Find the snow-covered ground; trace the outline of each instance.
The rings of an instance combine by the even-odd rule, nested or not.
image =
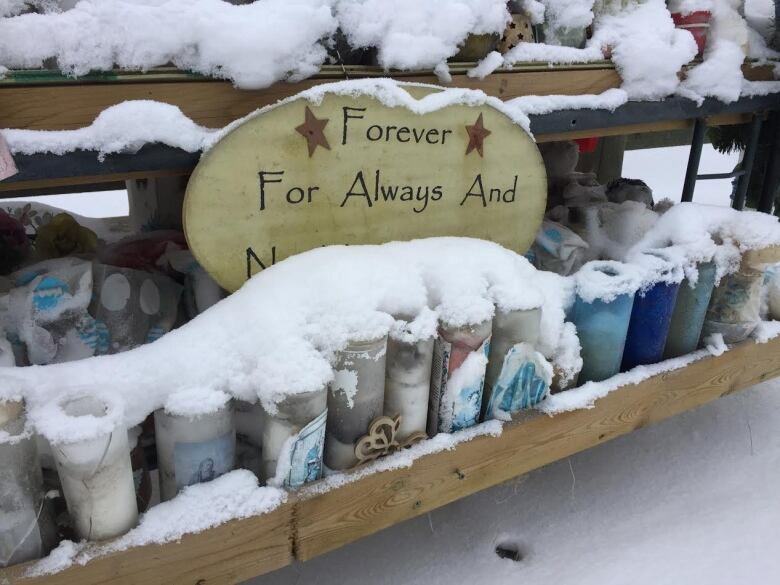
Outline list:
[[[780,583],[780,556],[776,555],[780,521],[780,434],[776,431],[780,413],[780,380],[775,380],[643,429],[449,505],[320,557],[249,581],[253,585],[447,584],[632,585],[684,584],[731,585],[738,583],[769,585]],[[518,562],[499,558],[494,551],[499,544],[518,547],[523,558]]]

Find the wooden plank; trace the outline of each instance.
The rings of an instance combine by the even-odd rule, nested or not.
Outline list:
[[[55,574],[25,579],[24,573],[30,564],[19,565],[0,571],[0,585],[96,585],[100,584],[123,585],[211,585],[234,584],[291,564],[292,555],[293,504],[288,502],[275,510],[262,516],[230,522],[198,534],[184,536],[180,542],[138,547],[97,558],[82,566],[75,566]]]
[[[718,357],[708,357],[680,370],[659,375],[638,384],[618,389],[596,403],[595,408],[560,414],[553,417],[538,416],[524,422],[506,426],[500,438],[481,437],[460,445],[454,452],[436,453],[419,459],[409,468],[375,474],[338,489],[300,501],[297,508],[296,557],[301,560],[310,559],[395,524],[422,514],[458,499],[647,425],[664,419],[780,374],[780,338],[763,345],[747,342]]]
[[[158,83],[139,83],[31,86],[5,86],[0,89],[0,128],[51,130],[75,129],[89,125],[102,110],[127,100],[150,99],[175,105],[198,124],[209,127],[221,127],[261,107],[275,102],[328,80],[312,78],[293,84],[281,82],[261,90],[238,90],[228,83],[214,80]],[[510,99],[523,95],[598,93],[620,86],[620,78],[614,68],[596,69],[574,69],[543,71],[498,72],[482,80],[469,78],[462,72],[453,76],[452,87],[464,87],[482,90],[501,99]],[[425,74],[402,78],[417,82],[439,84],[436,76]]]

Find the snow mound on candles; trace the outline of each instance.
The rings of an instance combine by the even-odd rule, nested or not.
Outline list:
[[[375,338],[387,333],[394,322],[392,315],[418,315],[427,308],[454,323],[482,319],[494,305],[523,308],[543,302],[543,327],[539,350],[557,363],[564,322],[565,278],[536,271],[525,258],[494,243],[466,238],[434,238],[372,246],[329,246],[294,256],[259,273],[239,290],[187,324],[152,343],[124,353],[41,367],[3,368],[0,372],[0,389],[23,393],[38,431],[54,443],[84,438],[86,430],[58,423],[64,413],[55,406],[63,396],[75,393],[109,397],[121,407],[125,426],[140,424],[150,412],[163,407],[171,394],[192,391],[191,400],[203,402],[202,391],[225,392],[250,402],[259,398],[266,409],[274,413],[278,401],[291,394],[317,390],[333,379],[333,355],[351,340]],[[571,369],[571,365],[561,364],[560,370]]]
[[[237,7],[221,0],[174,0],[147,2],[133,2],[126,0],[82,0],[72,9],[62,13],[20,15],[0,21],[0,63],[10,68],[41,68],[47,59],[56,59],[58,67],[67,74],[79,76],[94,70],[109,70],[115,65],[121,68],[146,70],[172,62],[179,68],[230,80],[243,88],[260,88],[282,79],[298,80],[318,72],[327,55],[326,49],[320,41],[334,33],[337,26],[328,0],[264,0]]]
[[[716,263],[718,279],[725,275],[733,272],[738,268],[741,253],[766,247],[780,245],[780,225],[776,216],[752,211],[739,211],[729,208],[691,203],[680,203],[667,210],[627,255],[640,251],[671,247],[685,258],[689,268],[691,264],[712,260]]]
[[[62,570],[75,563],[82,565],[97,557],[139,546],[179,541],[184,535],[198,533],[232,520],[252,517],[270,512],[286,501],[288,495],[284,491],[268,487],[258,487],[257,478],[248,470],[235,470],[209,482],[194,485],[186,488],[173,499],[156,505],[143,515],[138,526],[123,536],[106,544],[76,543],[65,541],[46,558],[32,565],[25,574],[29,577],[40,576]]]

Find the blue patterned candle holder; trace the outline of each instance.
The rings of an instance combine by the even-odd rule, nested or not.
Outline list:
[[[699,275],[695,285],[691,285],[687,278],[682,283],[679,288],[663,355],[664,359],[678,357],[695,351],[699,344],[703,325],[709,303],[712,296],[716,273],[716,265],[711,262],[698,264],[698,271]]]

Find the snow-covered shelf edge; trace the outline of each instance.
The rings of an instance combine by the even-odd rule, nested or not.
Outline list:
[[[296,559],[305,561],[390,526],[627,433],[691,409],[773,377],[780,376],[780,338],[775,323],[759,334],[766,342],[745,341],[718,355],[696,354],[649,367],[645,373],[656,373],[635,384],[620,386],[598,399],[592,408],[579,408],[550,417],[542,414],[527,415],[502,427],[495,421],[452,435],[414,447],[420,452],[402,453],[373,464],[374,468],[328,478],[290,496],[267,513],[233,521],[163,544],[148,544],[105,554],[55,573],[34,577],[25,576],[34,562],[0,570],[0,583],[41,585],[137,584],[201,583],[206,584],[235,583],[283,567]],[[641,379],[641,372],[631,372],[627,379]]]
[[[154,73],[139,75],[105,73],[64,83],[62,76],[34,83],[32,79],[15,82],[12,73],[6,74],[6,81],[0,80],[0,128],[47,130],[73,129],[88,126],[105,109],[128,100],[152,100],[176,105],[197,124],[211,128],[222,127],[254,110],[319,84],[348,78],[387,77],[381,69],[369,67],[356,67],[350,70],[333,71],[294,83],[278,82],[262,90],[240,90],[227,82],[181,76],[176,79],[165,78],[175,73],[167,71],[156,78]],[[594,64],[550,65],[542,63],[504,70],[500,69],[483,79],[468,76],[466,67],[451,70],[452,82],[444,85],[431,70],[391,74],[394,79],[481,90],[490,95],[505,100],[526,96],[571,95],[593,95],[621,87],[621,77],[611,63],[599,62]],[[747,82],[772,81],[776,79],[773,64],[757,64],[745,63],[741,69]],[[129,82],[125,83],[112,82],[121,79]],[[181,86],[186,83],[186,92]]]
[[[683,97],[670,97],[663,101],[614,103],[615,107],[598,109],[586,107],[578,109],[561,109],[545,113],[534,113],[534,98],[523,98],[527,103],[531,129],[537,141],[542,142],[587,136],[605,136],[622,133],[660,131],[691,127],[695,118],[706,117],[709,125],[731,124],[747,120],[751,114],[778,108],[778,93],[743,98],[729,104],[708,97],[701,105]],[[100,156],[100,152],[89,150],[78,150],[61,155],[49,154],[14,155],[19,174],[0,182],[0,198],[31,194],[41,194],[40,190],[71,185],[97,184],[156,176],[189,175],[201,157],[199,151],[190,152],[160,143],[146,144],[134,153],[116,153]],[[607,96],[615,95],[620,99],[620,90],[610,90],[605,94],[590,97],[598,98],[607,103]],[[570,97],[562,101],[561,106],[576,107],[578,98]],[[182,115],[182,123],[191,124],[189,119]],[[0,128],[4,118],[0,109]],[[4,93],[0,88],[0,104]]]

